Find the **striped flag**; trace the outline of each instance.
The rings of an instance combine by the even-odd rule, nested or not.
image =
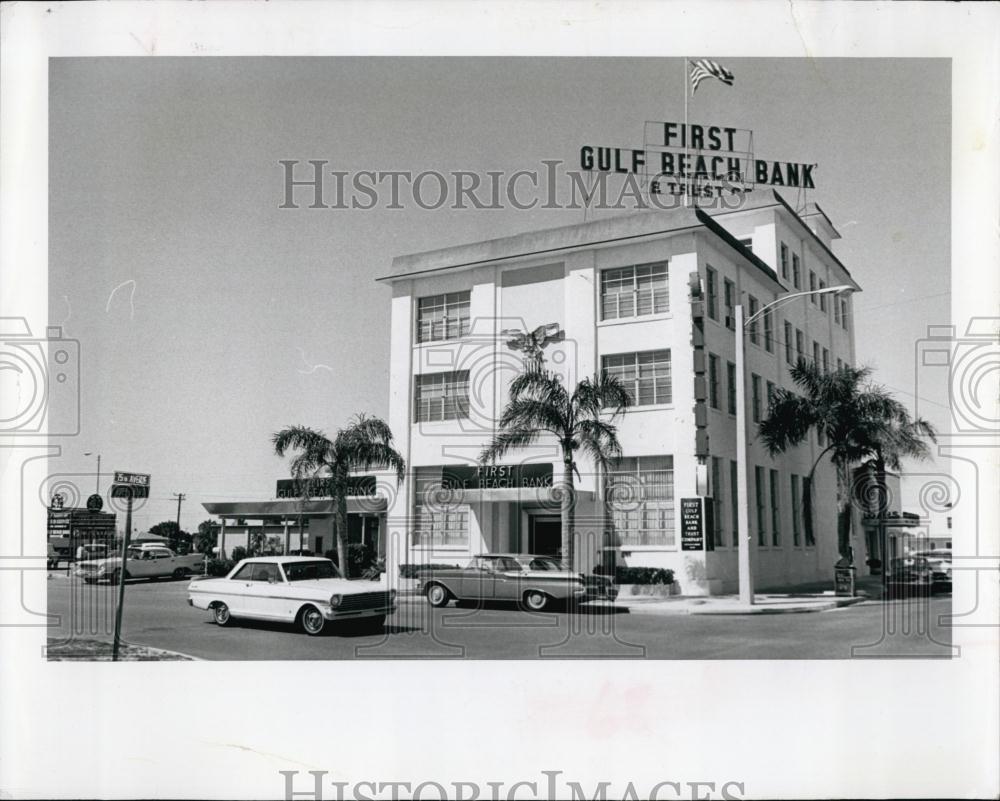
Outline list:
[[[696,91],[700,83],[704,80],[711,77],[716,78],[727,85],[732,85],[734,81],[734,75],[717,62],[707,59],[700,59],[695,61],[691,62],[691,67],[690,76],[692,88],[692,95]]]

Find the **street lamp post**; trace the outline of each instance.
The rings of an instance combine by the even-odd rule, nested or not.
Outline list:
[[[738,560],[739,598],[741,604],[754,605],[754,595],[750,545],[748,467],[747,461],[748,427],[745,404],[746,384],[745,361],[745,328],[766,312],[789,300],[799,297],[853,291],[854,287],[847,284],[785,295],[763,306],[745,321],[742,304],[737,304],[734,309],[735,317],[736,350],[735,359],[737,378],[736,387],[737,449]]]
[[[96,486],[95,493],[99,495],[100,493],[100,475],[101,455],[96,453],[97,459],[97,465]],[[84,455],[89,456],[96,455],[92,452],[85,452]]]

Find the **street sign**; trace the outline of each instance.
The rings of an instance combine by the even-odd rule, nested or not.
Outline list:
[[[111,490],[111,497],[116,498],[131,498],[140,499],[149,497],[149,487],[147,486],[124,484],[113,484]]]
[[[120,471],[115,471],[113,484],[120,484],[149,487],[150,482],[150,474],[135,473]]]

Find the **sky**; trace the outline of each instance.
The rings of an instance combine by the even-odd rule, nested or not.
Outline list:
[[[560,159],[575,169],[581,145],[642,146],[644,120],[684,120],[684,69],[682,59],[581,58],[63,58],[50,61],[49,321],[80,342],[80,434],[56,441],[63,448],[49,472],[93,473],[100,452],[105,486],[111,469],[152,473],[151,498],[135,517],[140,530],[176,515],[175,493],[186,493],[180,521],[190,531],[206,516],[201,501],[269,499],[288,466],[271,453],[270,434],[291,423],[334,431],[358,412],[387,416],[390,289],[377,282],[397,255],[583,221],[580,209],[422,209],[407,200],[403,209],[280,209],[284,196],[282,159],[327,159],[329,170],[475,171],[537,169],[545,159]],[[690,121],[752,129],[757,158],[819,164],[808,200],[819,203],[843,235],[833,248],[863,289],[854,302],[858,363],[873,366],[875,378],[911,409],[947,429],[947,386],[918,384],[913,352],[928,327],[950,320],[950,71],[947,59],[724,59],[736,83],[704,82],[690,103]]]

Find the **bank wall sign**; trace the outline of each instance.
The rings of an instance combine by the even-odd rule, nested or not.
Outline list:
[[[723,125],[646,121],[644,128],[644,146],[640,148],[583,145],[580,150],[580,167],[588,172],[629,175],[640,178],[650,195],[689,195],[708,198],[728,194],[742,194],[752,191],[757,184],[805,189],[815,188],[813,173],[817,165],[760,159],[755,155],[752,131]]]

